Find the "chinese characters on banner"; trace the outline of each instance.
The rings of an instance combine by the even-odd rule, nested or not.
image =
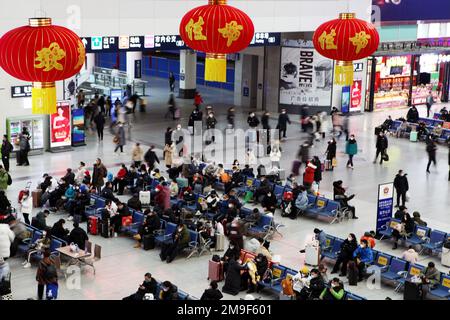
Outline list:
[[[350,111],[360,111],[361,109],[362,95],[362,80],[354,80],[350,92]]]
[[[378,195],[377,218],[376,230],[377,234],[381,229],[391,219],[393,214],[394,188],[394,184],[392,183],[379,184]]]
[[[70,147],[72,143],[71,138],[72,131],[71,128],[71,113],[70,102],[63,101],[65,102],[57,102],[57,113],[50,115],[50,148]]]
[[[329,106],[331,102],[331,96],[333,84],[333,61],[320,55],[314,48],[307,48],[282,47],[281,60],[280,97],[280,104],[290,105],[325,106]]]

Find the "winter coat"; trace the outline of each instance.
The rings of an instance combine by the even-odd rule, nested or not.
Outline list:
[[[170,209],[170,191],[167,187],[163,187],[158,193],[155,197],[155,204],[156,204],[161,208],[164,210]]]
[[[5,141],[3,141],[1,148],[1,155],[4,157],[9,157],[11,152],[15,149],[14,148],[11,143],[7,140]]]
[[[305,191],[301,193],[300,193],[296,199],[295,202],[295,207],[299,209],[300,210],[305,210],[308,206],[308,201],[307,192]]]
[[[12,243],[13,243],[15,236],[13,232],[10,228],[8,224],[0,224],[0,257],[7,258],[11,257],[10,256],[10,248]]]
[[[326,155],[327,160],[331,160],[336,157],[336,154],[337,146],[335,142],[329,142],[328,145],[326,152],[327,156]]]
[[[30,149],[30,145],[29,140],[30,138],[28,134],[24,134],[22,132],[19,136],[19,147],[21,151],[29,151]]]
[[[419,118],[419,114],[417,109],[415,108],[410,108],[407,114],[407,122],[416,123],[418,122]]]
[[[144,157],[144,160],[148,163],[152,165],[154,165],[156,163],[160,163],[159,159],[156,154],[153,150],[149,149],[146,153]]]
[[[132,161],[138,161],[138,162],[143,160],[143,151],[141,147],[135,145],[132,150]]]
[[[356,241],[349,241],[348,239],[344,239],[346,240],[341,244],[339,256],[343,258],[344,259],[348,260],[352,259],[354,251],[357,249],[358,245]]]
[[[119,126],[117,134],[118,140],[119,138],[117,145],[122,146],[124,146],[126,143],[125,130],[123,126]]]
[[[106,167],[102,164],[98,165],[96,164],[94,165],[92,181],[93,186],[98,187],[102,187],[104,184],[104,179],[107,175],[107,171]]]
[[[182,248],[182,247],[186,247],[189,243],[190,239],[190,235],[188,230],[186,226],[184,224],[182,231],[178,233],[178,229],[174,231],[173,235],[172,236],[175,240],[175,237],[178,237],[178,246]]]
[[[372,249],[367,247],[363,249],[361,246],[357,246],[359,247],[354,251],[353,256],[353,258],[359,257],[360,261],[367,264],[373,262],[373,253]]]
[[[394,186],[397,192],[397,193],[401,194],[405,193],[409,190],[409,186],[408,181],[406,174],[402,176],[399,174],[397,174],[394,180]]]
[[[171,166],[172,166],[173,161],[174,149],[176,149],[172,146],[170,146],[166,145],[163,152],[164,154],[164,159],[166,166],[170,167]]]
[[[303,184],[306,185],[310,185],[314,182],[315,172],[317,168],[317,167],[310,163],[305,170],[303,178]]]
[[[386,136],[380,136],[380,134],[377,138],[376,145],[376,149],[379,150],[386,150],[388,147],[388,140]]]
[[[36,281],[41,285],[45,285],[51,282],[53,282],[58,279],[48,279],[45,274],[48,266],[54,264],[53,260],[50,258],[45,258],[40,261],[39,266],[36,273]]]
[[[105,117],[100,113],[94,118],[94,122],[96,125],[97,129],[103,129],[105,124]]]
[[[414,264],[418,262],[419,256],[417,252],[413,249],[409,249],[402,253],[402,259],[406,260],[408,262]]]
[[[79,227],[77,227],[72,230],[69,236],[69,241],[74,243],[77,244],[80,249],[83,250],[85,249],[85,241],[89,240],[89,238],[86,232],[86,231]]]
[[[233,260],[229,263],[225,280],[225,284],[222,289],[223,292],[226,293],[230,294],[234,296],[238,294],[239,294],[241,287],[241,270],[245,270],[246,266],[240,265],[237,261]]]
[[[318,184],[322,179],[322,165],[319,159],[314,160],[314,159],[310,162],[317,168],[314,173],[314,182],[315,180]]]
[[[351,140],[350,138],[346,144],[346,154],[351,155],[356,155],[358,152],[358,146],[356,140]]]
[[[264,114],[261,119],[261,122],[263,129],[270,130],[269,117],[268,115]]]
[[[256,128],[260,123],[259,119],[256,116],[252,117],[249,116],[247,120],[248,125],[252,128]]]
[[[278,129],[283,130],[285,130],[287,127],[288,122],[290,125],[291,123],[290,119],[288,115],[289,114],[283,114],[283,113],[279,115],[278,122]]]
[[[200,299],[201,300],[221,300],[223,297],[222,293],[217,289],[206,289],[202,295]]]
[[[208,115],[206,122],[207,129],[214,129],[217,123],[217,121],[215,117],[209,117]]]
[[[7,190],[8,186],[8,174],[4,168],[0,169],[0,190]]]
[[[27,214],[31,214],[32,212],[33,206],[31,193],[28,197],[24,197],[20,203],[21,212]]]

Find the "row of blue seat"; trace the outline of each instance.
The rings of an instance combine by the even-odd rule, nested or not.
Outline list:
[[[396,291],[404,285],[405,281],[410,280],[412,277],[420,275],[424,271],[425,267],[418,264],[411,264],[404,260],[376,250],[373,250],[373,254],[374,258],[372,266],[380,268],[382,280],[391,281],[397,284]],[[342,244],[345,240],[328,235],[327,238],[327,248],[322,251],[322,257],[332,260],[336,260],[338,256]],[[439,285],[434,289],[430,289],[429,294],[439,298],[450,298],[450,276],[441,273],[441,280]]]
[[[31,248],[31,246],[43,237],[43,231],[36,228],[30,225],[25,224],[26,229],[30,232],[30,238],[24,240],[23,243],[18,246],[18,252],[27,253]],[[59,238],[52,236],[52,238],[49,250],[54,255],[58,255],[59,253],[57,249],[68,245],[67,242]],[[42,258],[36,255],[35,253],[32,257]]]
[[[425,118],[420,118],[419,121],[424,122],[427,126],[427,128],[431,133],[436,125],[443,125],[444,121],[440,120],[431,119]],[[450,137],[450,129],[443,129],[440,137],[438,137],[438,142],[443,143],[447,141]],[[390,132],[395,133],[401,125],[403,121],[397,120],[395,120],[389,130]],[[408,134],[412,131],[412,127],[416,127],[419,125],[415,123],[408,123],[408,128],[406,132]]]

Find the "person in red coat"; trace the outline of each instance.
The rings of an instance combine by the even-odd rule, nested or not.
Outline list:
[[[203,103],[203,100],[199,92],[196,92],[194,98],[194,104],[197,108],[198,107]]]
[[[170,208],[170,191],[165,182],[163,182],[163,184],[156,186],[155,206],[159,207],[160,208],[164,211]]]
[[[114,190],[116,193],[118,188],[118,195],[123,195],[124,189],[126,187],[127,183],[127,179],[128,171],[125,165],[126,164],[122,164],[120,169],[115,178],[113,182]]]
[[[303,185],[308,188],[311,187],[311,186],[314,181],[315,174],[315,170],[318,168],[310,162],[308,162],[307,166],[304,173],[303,181]]]

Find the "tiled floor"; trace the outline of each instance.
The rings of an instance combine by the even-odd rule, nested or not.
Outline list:
[[[374,126],[380,124],[389,114],[396,118],[405,114],[406,109],[351,116],[350,121],[351,131],[356,134],[360,152],[355,159],[355,170],[345,168],[344,141],[338,141],[338,168],[333,172],[324,173],[320,191],[326,195],[331,195],[333,181],[341,179],[356,196],[353,201],[360,219],[331,225],[324,221],[302,218],[294,221],[276,216],[276,220],[286,226],[282,229],[283,237],[272,240],[271,250],[282,257],[282,264],[298,269],[304,261],[299,251],[314,228],[318,227],[333,235],[344,237],[351,232],[359,236],[365,231],[375,229],[377,184],[392,181],[399,168],[405,170],[408,174],[410,184],[411,200],[407,205],[410,212],[419,211],[432,228],[450,232],[450,204],[448,175],[448,148],[440,146],[438,153],[438,164],[428,176],[425,172],[427,160],[424,143],[412,143],[405,139],[390,138],[389,154],[392,160],[382,165],[372,163],[375,152]],[[187,260],[179,258],[169,265],[161,263],[157,252],[133,249],[134,242],[128,238],[107,239],[92,237],[93,242],[103,246],[103,258],[96,264],[97,274],[86,268],[81,276],[81,289],[69,289],[74,277],[65,282],[61,277],[60,299],[119,299],[135,291],[145,272],[152,272],[156,278],[173,282],[186,292],[199,297],[208,285],[207,276],[208,256]],[[92,164],[97,157],[102,158],[109,169],[116,173],[121,162],[129,163],[132,141],[125,148],[128,155],[118,156],[113,154],[112,136],[107,134],[103,143],[98,143],[94,134],[88,136],[88,145],[67,153],[52,154],[48,153],[30,158],[31,167],[12,167],[13,184],[7,192],[10,199],[15,203],[19,191],[29,180],[33,181],[33,189],[44,171],[60,177],[68,166],[75,168],[80,160]],[[163,133],[168,126],[174,127],[177,123],[163,119],[168,97],[166,80],[150,79],[151,93],[147,114],[137,113],[132,121],[134,125],[130,139],[141,142],[144,146],[156,145],[160,154],[164,138]],[[21,259],[11,259],[13,293],[16,299],[36,298],[36,286],[34,276],[37,268],[23,269],[20,264]],[[211,104],[215,107],[220,129],[226,128],[225,114],[233,99],[232,93],[208,88],[199,88],[204,97],[205,105]],[[282,165],[289,171],[291,163],[304,136],[300,132],[296,115],[288,133],[289,139],[283,145]],[[383,284],[381,289],[369,289],[365,284],[347,289],[369,299],[384,299],[387,295],[394,299],[401,299],[402,295],[393,293],[393,288]],[[177,100],[183,116],[181,122],[185,127],[192,108],[192,100]],[[400,256],[403,249],[392,251],[389,241],[378,243],[376,249]],[[322,158],[326,148],[326,142],[319,142],[310,153]],[[246,128],[246,111],[238,108],[237,127]],[[442,271],[449,271],[440,265],[438,258],[422,256],[422,265],[433,259]],[[49,218],[52,223],[64,215],[56,215]],[[243,294],[236,297],[226,295],[226,299],[240,299]],[[260,293],[263,299],[272,298],[264,293]],[[425,109],[421,107],[420,112],[424,116]]]

